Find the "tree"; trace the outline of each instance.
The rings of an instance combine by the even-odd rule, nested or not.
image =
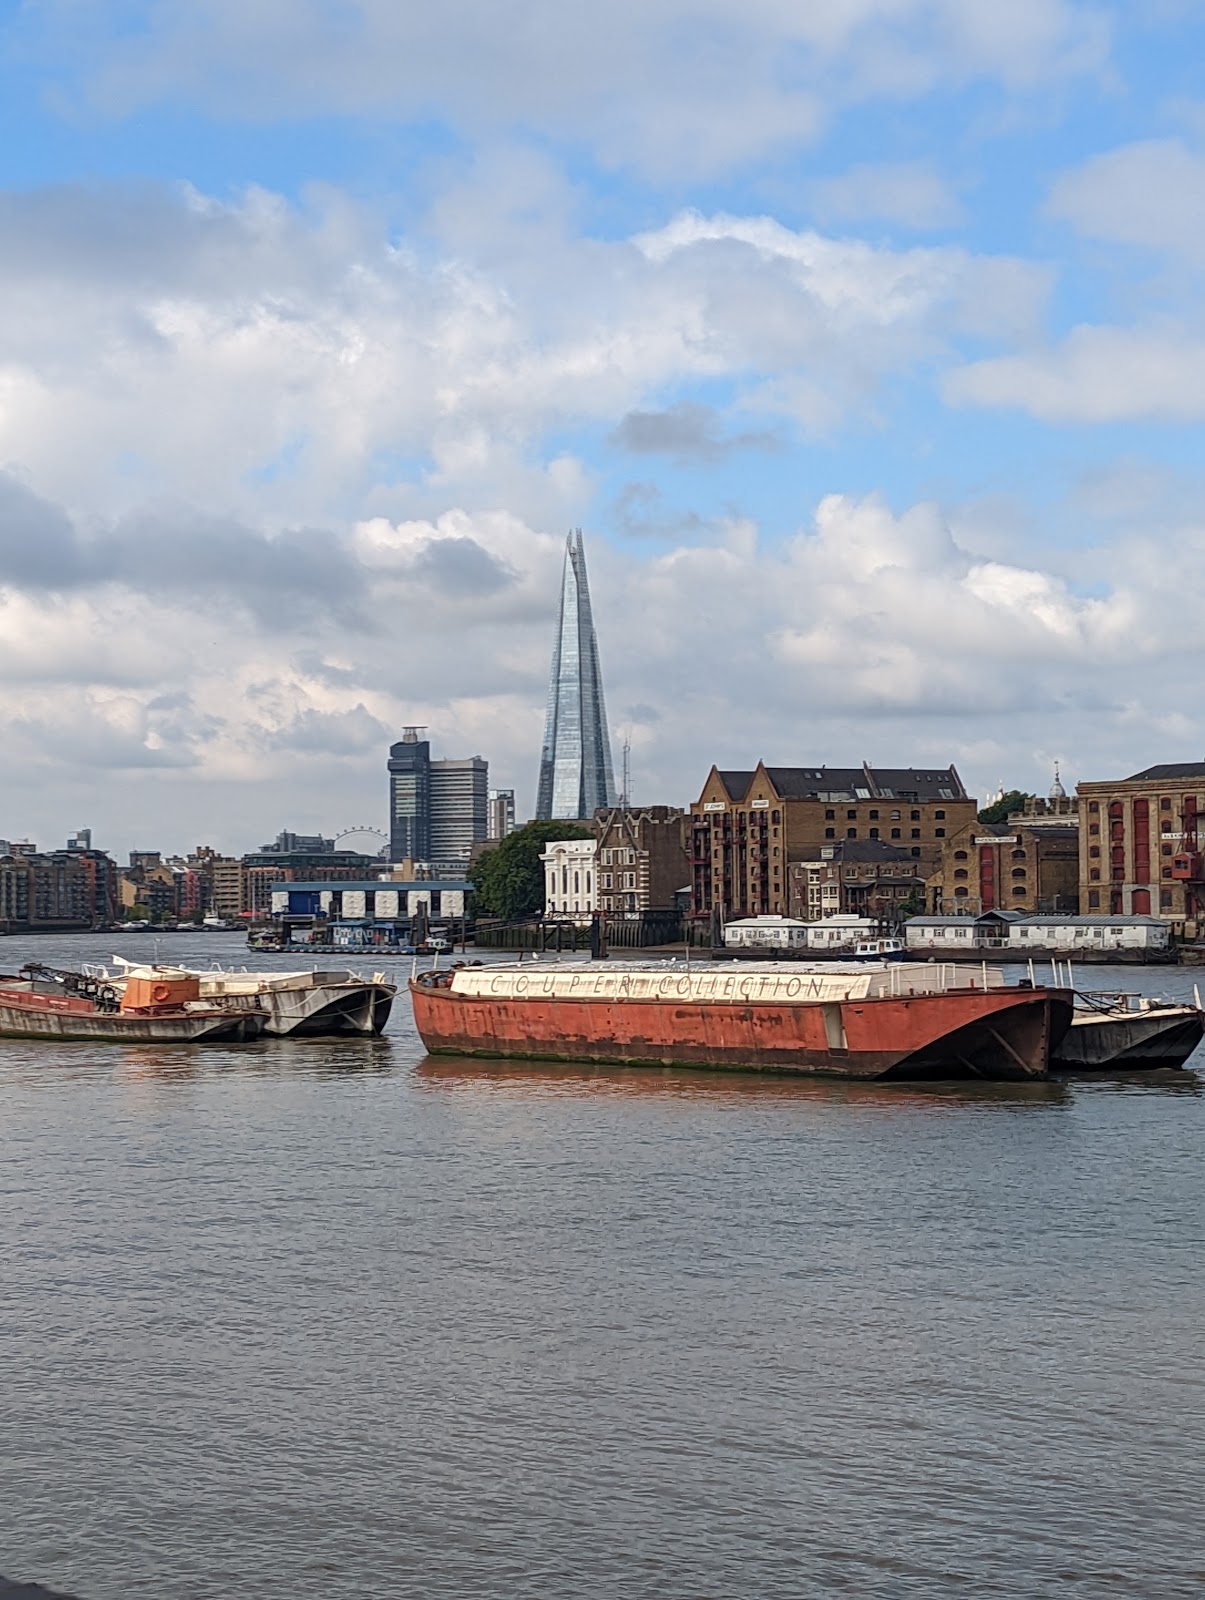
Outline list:
[[[1005,823],[1010,815],[1023,810],[1026,801],[1033,797],[1022,791],[1012,790],[1005,794],[1000,800],[978,812],[978,821],[982,823]]]
[[[541,910],[544,904],[544,869],[539,856],[550,841],[592,838],[590,831],[571,822],[537,821],[520,828],[480,856],[470,869],[469,879],[475,890],[476,910],[508,920],[530,916]]]

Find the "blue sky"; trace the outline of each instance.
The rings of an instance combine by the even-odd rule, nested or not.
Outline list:
[[[1133,6],[1038,0],[982,8],[962,0],[622,0],[608,8],[526,0],[506,9],[464,0],[433,10],[383,0],[135,1],[0,3],[0,734],[12,756],[0,798],[0,835],[56,836],[87,821],[112,844],[247,846],[287,825],[305,831],[384,814],[383,750],[402,723],[427,722],[443,754],[481,753],[530,806],[563,533],[584,526],[615,741],[631,736],[635,798],[688,802],[712,763],[955,760],[972,790],[1046,786],[1054,759],[1075,779],[1205,753],[1199,692],[1205,556],[1198,440],[1205,403],[1200,275],[1205,255],[1205,17],[1196,3]]]

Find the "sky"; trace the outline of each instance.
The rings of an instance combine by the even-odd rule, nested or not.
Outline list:
[[[435,755],[479,755],[532,812],[565,533],[583,527],[616,762],[629,742],[632,801],[689,804],[712,766],[955,763],[972,794],[1099,778],[1205,755],[1205,303],[1205,7],[1199,1],[961,0],[444,0],[0,0],[0,836],[53,846],[84,824],[108,848],[251,849],[276,835],[387,824],[386,748],[407,723],[427,725]]]

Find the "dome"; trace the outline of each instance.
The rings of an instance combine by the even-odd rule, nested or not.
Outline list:
[[[1063,800],[1067,798],[1066,792],[1061,781],[1058,761],[1056,762],[1054,781],[1049,791],[1048,797],[1049,801]]]

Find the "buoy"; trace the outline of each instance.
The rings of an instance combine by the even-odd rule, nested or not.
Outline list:
[[[162,1003],[168,1001],[171,997],[171,988],[166,984],[160,983],[155,985],[152,990],[152,1000],[157,1003]]]

